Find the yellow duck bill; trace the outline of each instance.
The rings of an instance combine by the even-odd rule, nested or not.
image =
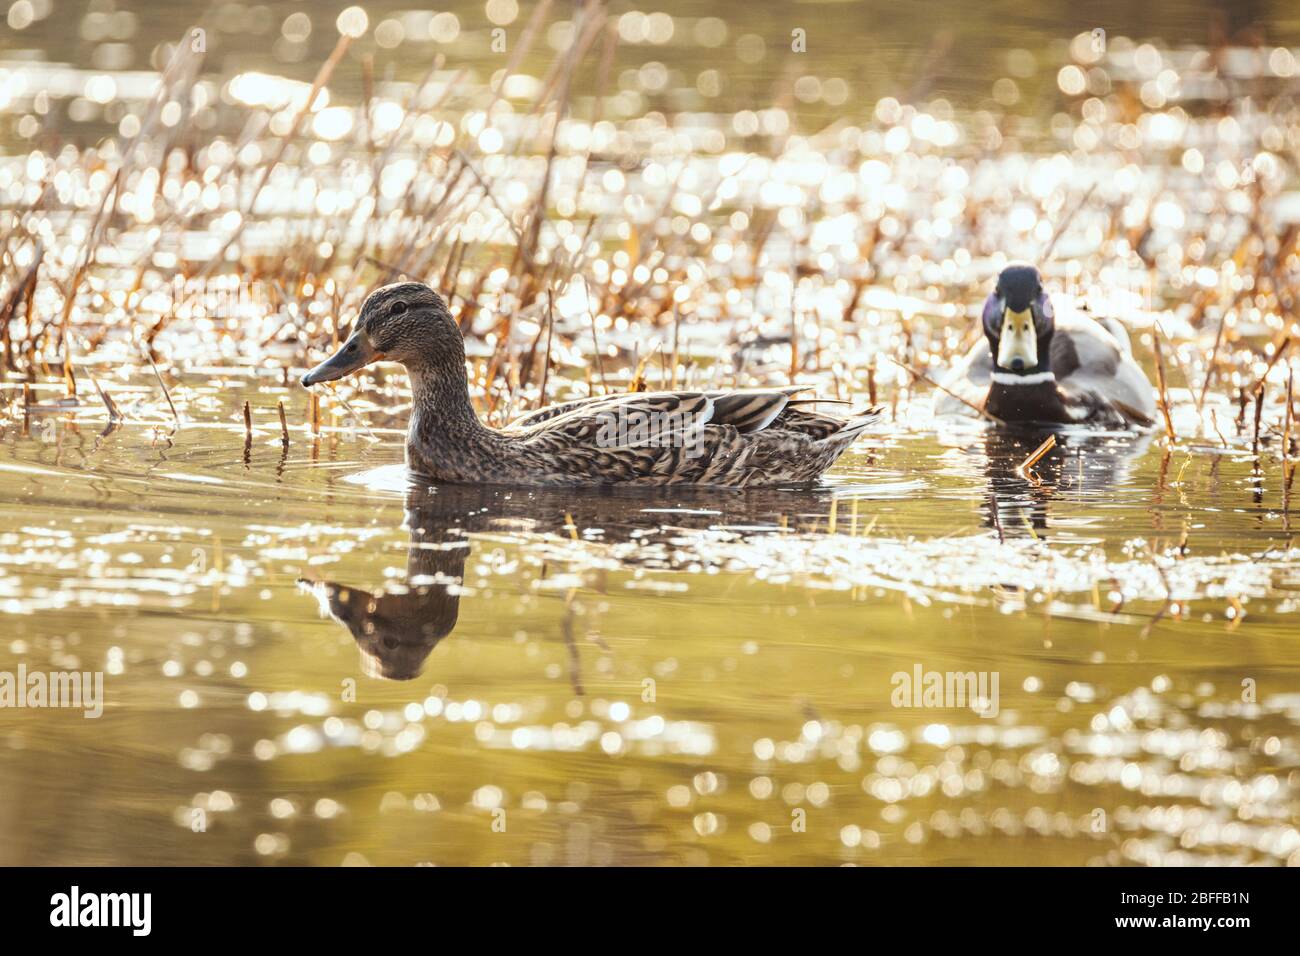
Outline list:
[[[384,355],[373,347],[368,338],[363,332],[358,331],[353,333],[334,355],[318,365],[302,377],[301,385],[309,387],[322,382],[337,380],[353,373],[370,364],[383,359]]]
[[[1005,312],[998,345],[997,366],[1003,369],[1019,372],[1034,369],[1038,364],[1037,336],[1031,310],[1015,311],[1008,309]]]

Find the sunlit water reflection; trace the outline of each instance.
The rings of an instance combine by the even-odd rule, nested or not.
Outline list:
[[[6,668],[105,670],[107,707],[98,721],[69,710],[0,710],[0,856],[4,862],[569,863],[1111,863],[1296,862],[1300,839],[1294,824],[1300,690],[1294,663],[1297,557],[1270,473],[1259,488],[1250,451],[1164,454],[1147,436],[1067,435],[1026,481],[1015,469],[1040,436],[1005,436],[971,424],[881,425],[817,489],[761,492],[571,493],[407,485],[397,437],[294,433],[288,448],[267,428],[245,449],[236,411],[246,396],[264,408],[276,391],[213,390],[215,413],[173,432],[132,424],[102,437],[93,422],[6,428],[0,471],[5,511],[0,588]],[[897,674],[973,671],[998,676],[996,708],[896,706]]]

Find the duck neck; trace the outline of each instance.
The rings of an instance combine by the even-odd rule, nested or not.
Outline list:
[[[1068,423],[1074,420],[1064,405],[1051,365],[1052,333],[1050,329],[1037,337],[1037,366],[1019,371],[1011,371],[998,366],[994,360],[990,387],[985,404],[985,411],[1009,423]],[[991,356],[996,357],[999,353],[998,339],[989,337]]]
[[[467,377],[463,362],[455,364],[416,361],[407,364],[413,395],[413,405],[407,443],[409,464],[421,471],[433,470],[437,472],[429,477],[447,480],[461,480],[460,469],[467,463],[482,460],[493,453],[495,434],[481,423],[470,401]]]
[[[1067,423],[1073,421],[1063,402],[1054,376],[1049,370],[1023,374],[1006,372],[995,368],[985,406],[988,413],[1009,423]]]

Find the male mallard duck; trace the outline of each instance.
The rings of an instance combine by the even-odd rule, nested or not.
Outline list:
[[[541,409],[498,431],[482,425],[470,404],[462,336],[442,299],[421,282],[403,282],[379,288],[366,298],[353,332],[337,353],[302,377],[303,386],[338,379],[382,359],[403,363],[410,376],[414,399],[406,449],[409,469],[440,482],[544,485],[685,484],[739,487],[798,483],[816,480],[875,418],[875,409],[843,420],[796,408],[792,396],[804,388],[655,392],[592,397]]]
[[[1014,263],[1001,270],[995,291],[986,300],[982,315],[983,338],[971,348],[941,384],[946,389],[1008,423],[1070,424],[1086,422],[1108,426],[1151,425],[1156,411],[1152,385],[1132,356],[1128,334],[1119,322],[1107,318],[1096,320],[1079,313],[1057,318],[1036,267],[1023,263]],[[935,399],[935,410],[942,414],[963,410],[958,399],[942,392]]]

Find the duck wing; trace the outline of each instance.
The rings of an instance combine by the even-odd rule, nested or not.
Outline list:
[[[581,403],[577,407],[537,421],[522,430],[512,428],[505,433],[512,439],[516,454],[532,473],[549,476],[548,480],[608,483],[695,484],[739,484],[746,452],[742,435],[736,427],[716,425],[717,402],[704,392],[672,392],[664,393],[634,393]],[[777,392],[770,401],[783,406],[789,399]]]
[[[579,403],[577,407],[531,423],[526,429],[506,431],[532,471],[562,479],[582,476],[612,483],[689,484],[742,486],[752,481],[805,480],[816,477],[875,417],[873,413],[848,419],[837,419],[790,407],[791,396],[803,388],[788,388],[722,391],[634,393]]]
[[[528,413],[514,420],[504,427],[503,431],[520,431],[578,409],[606,402],[611,396],[590,396],[547,406]]]
[[[705,395],[714,401],[712,424],[731,424],[744,433],[763,428],[778,416],[793,395],[808,390],[809,386],[788,386],[778,388],[693,391],[638,392],[586,397],[549,406],[527,414],[511,422],[503,431],[511,433],[526,432],[544,423],[575,413],[598,414],[604,411],[617,411],[617,408],[672,411],[678,409],[683,398]]]
[[[847,418],[836,417],[806,410],[793,403],[788,405],[771,424],[771,431],[790,431],[816,442],[823,442],[833,438],[854,437],[878,418],[880,408],[863,409]]]
[[[1127,332],[1112,319],[1105,325],[1082,314],[1059,318],[1051,349],[1051,361],[1059,389],[1067,402],[1089,409],[1114,409],[1125,421],[1146,425],[1153,423],[1156,410],[1153,389],[1143,370],[1133,359]],[[1123,338],[1116,335],[1109,325],[1118,326]]]

